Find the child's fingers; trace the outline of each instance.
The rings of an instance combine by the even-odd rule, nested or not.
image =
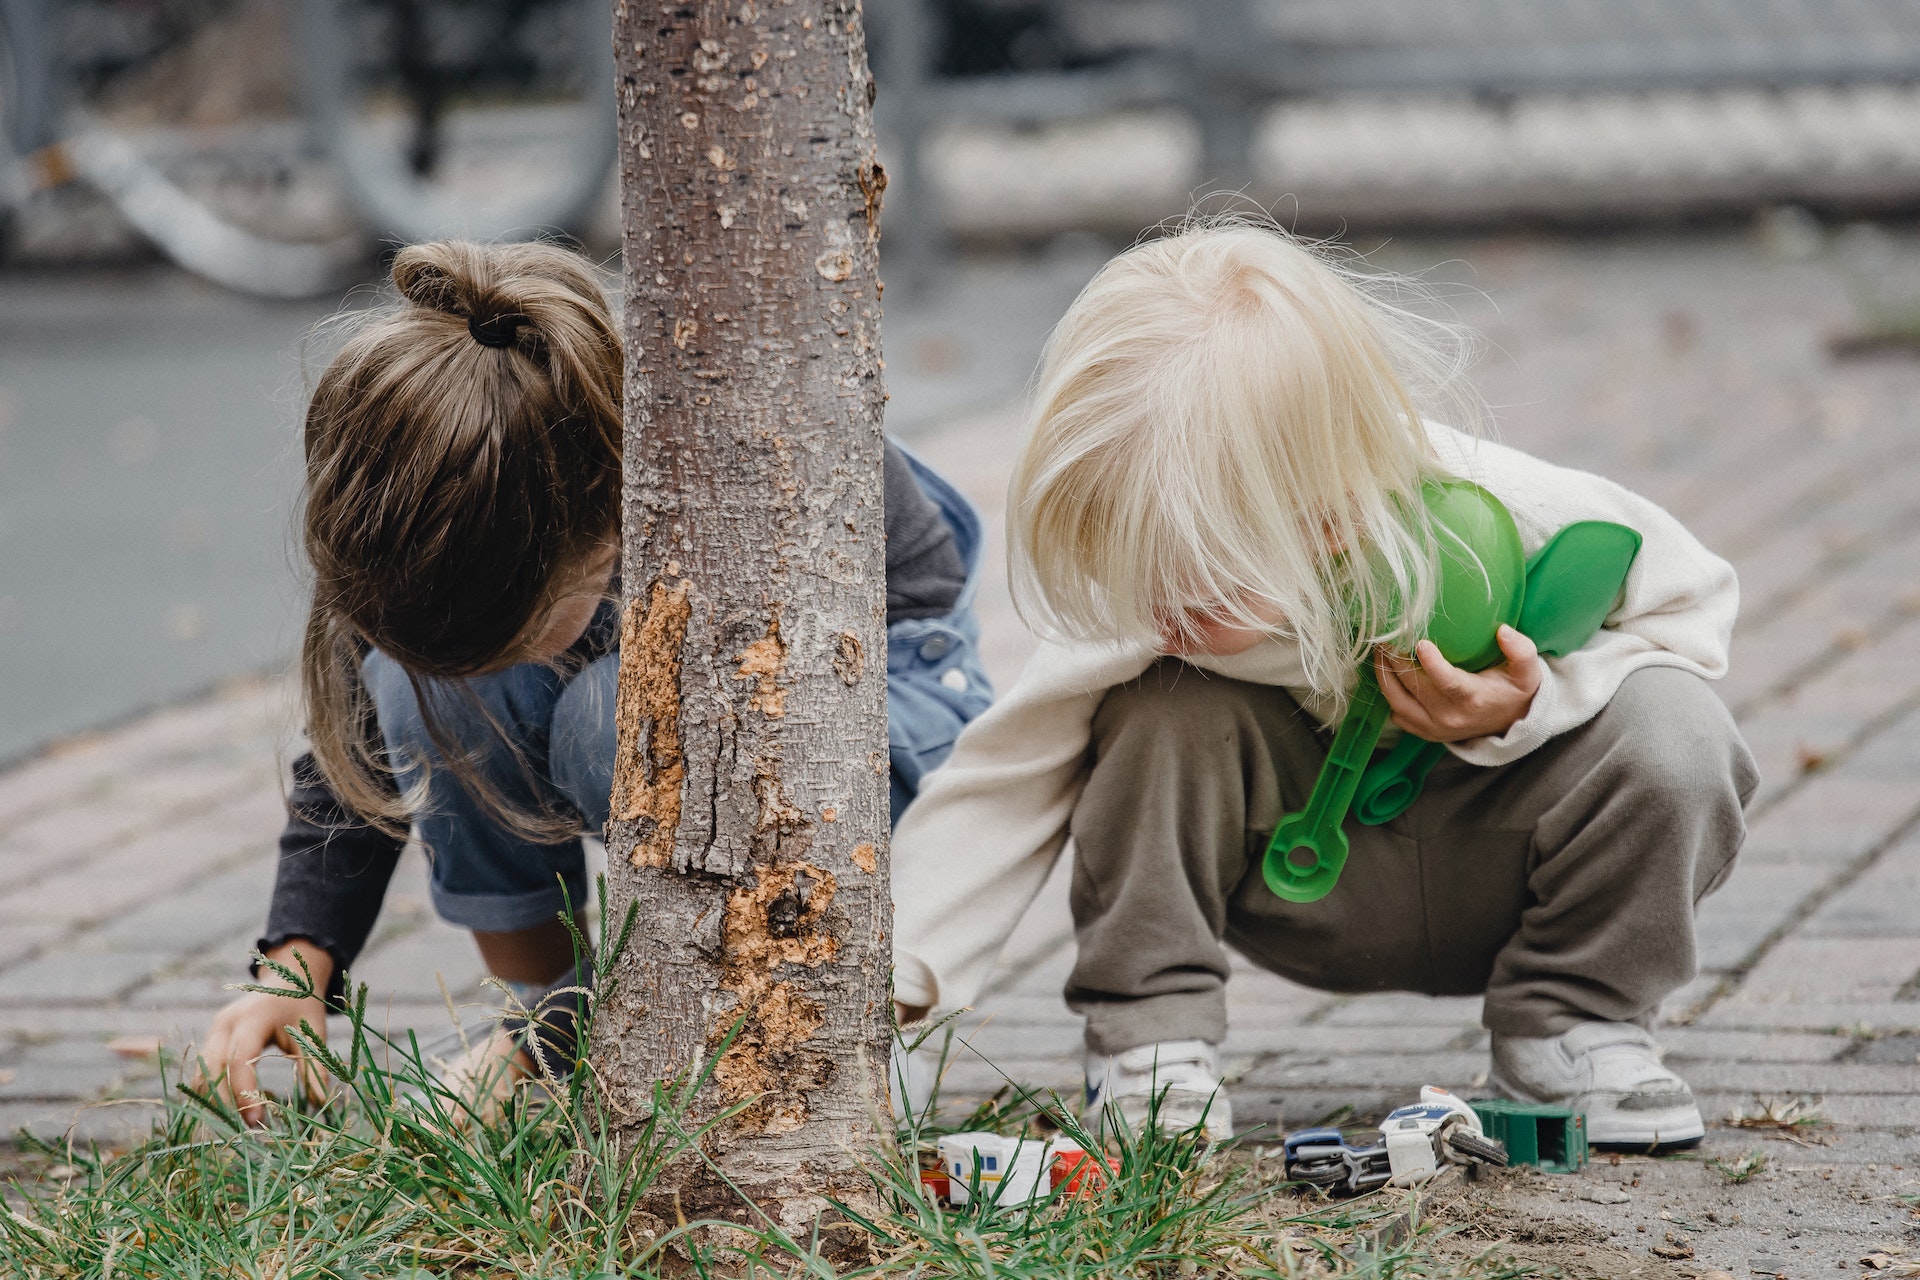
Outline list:
[[[1403,730],[1431,740],[1435,740],[1436,728],[1426,708],[1406,685],[1387,652],[1383,649],[1376,657],[1376,676],[1382,693],[1389,705],[1394,723]]]
[[[1416,646],[1415,656],[1436,691],[1449,698],[1458,699],[1471,696],[1471,682],[1469,675],[1448,661],[1434,643],[1422,639]]]
[[[251,1126],[258,1126],[264,1120],[264,1108],[254,1059],[246,1056],[233,1056],[218,1065],[225,1067],[222,1079],[222,1094],[236,1107],[245,1123]]]
[[[1537,688],[1543,673],[1543,664],[1536,645],[1531,638],[1511,627],[1503,625],[1496,633],[1496,640],[1507,662],[1511,676],[1524,688]]]

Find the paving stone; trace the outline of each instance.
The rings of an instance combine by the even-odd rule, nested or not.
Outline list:
[[[1287,1130],[1325,1123],[1376,1122],[1393,1109],[1416,1100],[1419,1082],[1410,1087],[1283,1087],[1242,1084],[1231,1087],[1228,1093],[1234,1104],[1236,1127],[1252,1141],[1279,1142]],[[1256,1130],[1264,1127],[1264,1135]]]
[[[1736,1005],[1829,1000],[1838,1003],[1866,1003],[1891,1000],[1920,970],[1920,937],[1840,939],[1793,936],[1782,940],[1765,955],[1725,1003]]]
[[[0,1102],[0,1134],[10,1135],[23,1129],[44,1141],[71,1141],[80,1146],[97,1145],[108,1148],[126,1148],[149,1137],[164,1110],[156,1100],[116,1100],[77,1107],[71,1100],[41,1101]]]
[[[1700,906],[1696,918],[1698,961],[1703,968],[1719,971],[1741,968],[1754,959],[1758,950],[1777,929],[1789,923],[1798,913],[1800,902],[1819,886],[1798,868],[1776,868],[1739,866],[1728,883]]]
[[[1853,1034],[1864,1030],[1881,1031],[1920,1031],[1920,1001],[1893,1001],[1873,1003],[1810,1002],[1766,1002],[1725,999],[1707,1010],[1697,1019],[1696,1026],[1763,1030],[1805,1030]]]
[[[1301,1088],[1401,1088],[1415,1096],[1421,1084],[1438,1084],[1461,1091],[1483,1085],[1488,1071],[1488,1056],[1482,1051],[1441,1051],[1415,1054],[1353,1054],[1337,1056],[1313,1056],[1282,1053],[1259,1062],[1241,1080],[1246,1087]]]
[[[103,923],[96,932],[100,937],[120,944],[140,944],[171,949],[185,954],[204,950],[211,939],[241,932],[257,932],[261,926],[273,884],[274,869],[271,860],[256,859],[241,866],[178,886],[175,891],[136,907]]]
[[[1840,889],[1801,924],[1798,931],[1805,936],[1846,938],[1863,937],[1920,937],[1920,839],[1920,831],[1902,839],[1875,860],[1853,882]]]
[[[130,1061],[114,1053],[101,1041],[76,1038],[65,1038],[28,1047],[9,1059],[0,1075],[6,1077],[0,1088],[0,1100],[59,1099],[81,1100],[100,1095],[135,1076],[152,1077],[157,1092],[157,1065],[152,1062]]]
[[[1859,1044],[1856,1051],[1850,1055],[1850,1061],[1869,1064],[1910,1066],[1920,1062],[1920,1034],[1908,1034],[1872,1038]]]
[[[1223,1051],[1230,1054],[1318,1056],[1376,1053],[1386,1055],[1403,1055],[1484,1049],[1490,1037],[1482,1027],[1371,1025],[1334,1025],[1322,1024],[1284,1028],[1256,1029],[1231,1028]]]
[[[1068,1010],[1058,987],[1054,985],[1051,989],[1040,991],[1018,988],[1002,991],[983,1004],[994,1020],[1023,1024],[1030,1023],[1057,1023],[1069,1021],[1078,1022],[1078,1017]]]
[[[1906,826],[1920,806],[1912,787],[1890,779],[1848,777],[1844,765],[1832,773],[1817,774],[1754,821],[1741,858],[1748,861],[1789,861],[1823,867],[1839,867],[1851,863]]]
[[[1038,1024],[1014,1024],[995,1019],[984,1024],[960,1028],[955,1040],[964,1043],[975,1053],[992,1063],[1052,1057],[1072,1058],[1082,1052],[1083,1040],[1078,1020],[1059,1020]]]
[[[18,1004],[58,1004],[112,1000],[175,960],[171,953],[146,950],[117,951],[80,948],[62,945],[0,975],[0,1008]]]
[[[222,975],[190,975],[162,977],[133,988],[121,998],[128,1008],[140,1010],[188,1012],[204,1010],[210,1013],[236,998],[240,993],[232,989],[234,984],[245,982],[248,977],[237,963]]]
[[[1685,1074],[1690,1085],[1710,1092],[1773,1095],[1815,1094],[1830,1098],[1846,1095],[1920,1093],[1920,1064],[1865,1064],[1852,1061],[1815,1063],[1798,1062],[1714,1061],[1688,1064]]]
[[[57,920],[104,924],[180,886],[189,885],[239,858],[270,848],[285,815],[278,796],[257,792],[124,842],[114,841],[71,870],[25,886],[11,886],[0,900],[0,925],[12,920]]]
[[[21,961],[71,932],[67,926],[55,923],[43,922],[31,923],[15,922],[0,930],[0,970]]]
[[[1389,993],[1346,998],[1323,1019],[1325,1025],[1342,1026],[1386,1025],[1445,1026],[1463,1030],[1479,1026],[1482,1001],[1480,997],[1434,997],[1402,993]]]
[[[95,778],[90,771],[76,769],[69,760],[44,755],[0,775],[0,830],[10,830],[66,803],[85,790]]]
[[[69,869],[98,855],[107,847],[136,838],[148,820],[145,816],[125,814],[103,806],[82,805],[38,817],[0,836],[0,868],[5,868],[5,895],[14,896],[48,873]]]
[[[1693,980],[1667,997],[1661,1004],[1659,1015],[1662,1025],[1689,1024],[1697,1015],[1722,994],[1724,988],[1730,988],[1731,982],[1729,975],[1724,971],[1703,969]]]
[[[1829,1034],[1797,1034],[1768,1031],[1748,1031],[1693,1027],[1660,1027],[1655,1033],[1668,1061],[1675,1063],[1692,1061],[1789,1062],[1821,1063],[1834,1061],[1854,1046],[1855,1042],[1851,1037]]]

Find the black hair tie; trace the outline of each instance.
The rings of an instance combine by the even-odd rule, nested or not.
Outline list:
[[[507,348],[514,345],[519,328],[526,322],[526,317],[516,313],[503,313],[483,321],[470,316],[468,323],[469,332],[473,339],[485,346],[495,348]]]

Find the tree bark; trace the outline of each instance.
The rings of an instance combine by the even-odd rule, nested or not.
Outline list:
[[[876,1200],[853,1161],[874,1146],[884,1103],[889,1020],[884,555],[877,222],[883,184],[869,112],[872,95],[858,0],[619,0],[613,29],[619,66],[627,346],[623,581],[626,589],[609,882],[616,917],[637,900],[640,920],[611,1002],[598,1013],[591,1050],[629,1137],[639,1132],[655,1081],[713,1065],[691,1121],[745,1104],[704,1143],[713,1164],[681,1160],[645,1205],[658,1215],[760,1220],[720,1178],[722,1173],[778,1222],[805,1233],[831,1197],[860,1206]],[[843,1222],[827,1244],[842,1257],[866,1247]]]

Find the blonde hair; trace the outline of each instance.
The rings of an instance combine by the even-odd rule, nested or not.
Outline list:
[[[306,413],[303,543],[314,584],[300,664],[308,731],[315,760],[335,794],[358,815],[388,830],[404,830],[413,803],[393,794],[369,695],[359,677],[360,657],[370,645],[396,661],[411,678],[427,730],[446,765],[482,807],[523,835],[553,841],[578,825],[557,815],[514,813],[486,786],[469,760],[477,746],[452,740],[435,709],[471,698],[461,680],[515,658],[538,633],[555,602],[581,586],[584,568],[618,538],[620,520],[622,348],[598,272],[587,260],[557,245],[441,241],[406,247],[392,261],[393,296],[385,305],[346,320],[347,338],[318,379]]]
[[[1169,619],[1190,611],[1296,638],[1311,688],[1340,702],[1356,666],[1375,643],[1411,644],[1433,603],[1435,542],[1418,489],[1441,468],[1422,424],[1423,411],[1444,404],[1470,428],[1479,418],[1459,376],[1468,355],[1461,330],[1412,310],[1406,279],[1364,273],[1277,227],[1213,218],[1137,246],[1110,261],[1076,299],[1046,344],[1025,444],[1010,485],[1009,518],[1014,596],[1023,618],[1043,634],[1085,642],[1157,639]]]

